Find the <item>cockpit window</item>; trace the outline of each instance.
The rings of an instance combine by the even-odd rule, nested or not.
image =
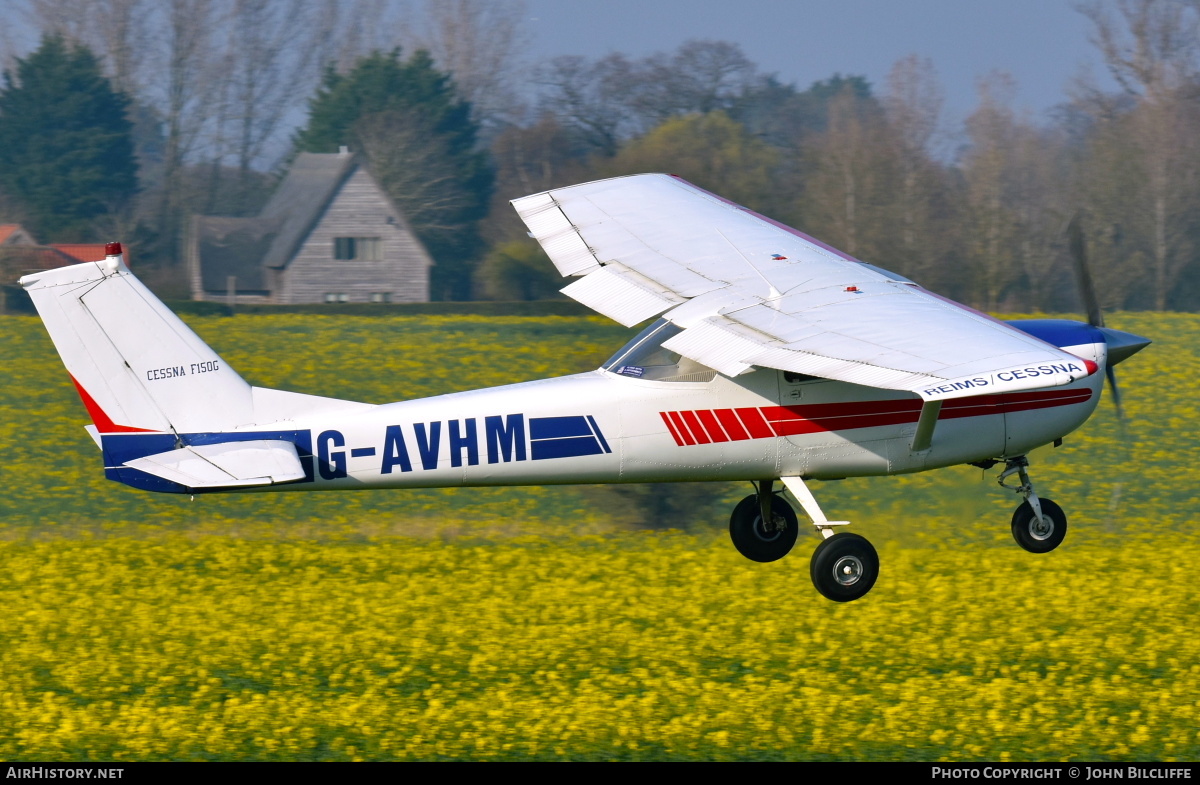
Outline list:
[[[682,328],[664,319],[659,319],[644,329],[603,365],[603,369],[618,375],[661,381],[694,382],[707,382],[715,377],[715,371],[667,349],[661,344],[681,332]]]

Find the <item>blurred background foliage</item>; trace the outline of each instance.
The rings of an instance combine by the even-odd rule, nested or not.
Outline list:
[[[508,200],[595,178],[649,171],[669,171],[960,301],[989,310],[1062,312],[1078,307],[1062,228],[1074,213],[1082,213],[1101,295],[1109,309],[1196,311],[1200,297],[1200,5],[1169,0],[1096,0],[1078,7],[1089,20],[1096,50],[1120,89],[1109,93],[1080,77],[1054,112],[1037,119],[1015,108],[1016,85],[1008,74],[994,72],[979,81],[977,106],[960,127],[950,127],[942,115],[943,90],[930,60],[914,54],[897,61],[882,84],[837,73],[807,86],[781,83],[732,42],[698,39],[639,59],[617,52],[595,59],[568,55],[537,63],[525,60],[524,4],[508,0],[345,0],[228,0],[158,4],[143,0],[15,0],[14,9],[41,39],[23,51],[0,36],[0,57],[9,75],[0,92],[0,127],[15,137],[0,153],[0,223],[27,222],[42,243],[120,238],[156,290],[174,297],[187,290],[181,251],[189,215],[255,215],[297,151],[334,152],[344,143],[360,154],[429,247],[436,261],[433,299],[546,298],[557,275],[539,250],[514,246],[528,239]],[[74,204],[27,173],[52,171],[64,182],[107,184],[103,203]],[[49,142],[66,131],[113,142],[81,146],[66,158]],[[65,80],[59,49],[70,53],[78,78]]]

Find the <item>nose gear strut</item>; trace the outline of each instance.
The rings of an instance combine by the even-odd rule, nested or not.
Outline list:
[[[1035,553],[1046,553],[1056,548],[1064,539],[1067,528],[1067,519],[1061,508],[1050,499],[1038,496],[1029,477],[1027,470],[1029,463],[1027,457],[1022,455],[1006,459],[1006,467],[998,479],[1000,486],[1013,491],[1024,497],[1024,501],[1012,515],[1012,534],[1019,545],[1026,550]],[[1017,475],[1021,484],[1017,486],[1008,484],[1004,481],[1013,475]]]
[[[1043,522],[1043,517],[1040,500],[1034,489],[1027,471],[1029,464],[1027,457],[1023,455],[1006,459],[1006,467],[997,480],[999,485],[1022,495],[1033,511],[1035,517],[1039,522]],[[1021,485],[1015,486],[1006,484],[1005,480],[1014,473],[1018,475]]]

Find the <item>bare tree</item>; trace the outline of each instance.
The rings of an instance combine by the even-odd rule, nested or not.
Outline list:
[[[891,161],[883,154],[886,149],[884,120],[875,101],[861,98],[846,90],[829,101],[827,129],[805,141],[805,182],[806,224],[818,237],[863,260],[882,263],[887,247],[876,240],[885,224],[883,208],[889,183],[894,182]]]
[[[473,119],[480,125],[485,139],[490,138],[504,124],[515,120],[520,114],[517,86],[522,67],[521,54],[528,46],[530,35],[525,23],[526,9],[523,0],[427,0],[424,7],[426,22],[414,40],[416,46],[427,49],[440,69],[452,75],[459,95],[471,103]]]
[[[669,56],[664,54],[651,55],[639,64],[639,85],[631,103],[639,114],[655,125],[671,116],[690,113],[706,113],[717,110],[728,110],[735,99],[748,89],[757,79],[757,69],[737,44],[724,41],[688,40]]]
[[[143,56],[149,37],[147,25],[148,5],[147,0],[28,0],[27,12],[34,26],[43,33],[55,33],[86,46],[99,58],[115,88],[134,97],[139,92],[144,64]]]
[[[159,230],[166,238],[176,238],[181,227],[184,208],[182,168],[204,133],[212,128],[210,111],[223,81],[219,61],[213,56],[212,33],[225,21],[227,9],[208,0],[168,0],[158,11],[157,23],[159,32],[154,38],[158,45],[151,52],[151,77],[148,81],[147,95],[163,120],[164,142],[161,198],[159,202]]]
[[[1017,305],[1024,309],[1053,310],[1074,307],[1074,294],[1063,296],[1062,291],[1074,293],[1076,289],[1075,278],[1066,263],[1063,231],[1064,221],[1072,212],[1068,197],[1070,188],[1069,156],[1063,134],[1057,128],[1040,128],[1027,121],[1018,120],[1013,128],[1007,176],[1009,200],[1015,218],[1017,234],[1013,251],[1023,282]]]
[[[311,48],[312,59],[319,71],[331,67],[341,73],[349,71],[357,60],[373,51],[388,51],[399,43],[410,42],[415,37],[404,20],[410,15],[407,3],[390,0],[312,0],[314,4],[312,29],[313,35],[307,44]]]
[[[432,132],[425,118],[415,114],[389,110],[362,117],[355,125],[354,137],[370,164],[374,175],[396,203],[413,230],[423,237],[460,233],[468,228],[462,216],[469,211],[473,197],[467,191],[447,152],[444,137]]]
[[[899,155],[903,176],[902,184],[903,200],[911,208],[918,202],[918,179],[929,163],[930,146],[938,127],[944,96],[931,60],[910,55],[894,63],[887,79],[887,92],[883,102]],[[904,211],[902,240],[905,248],[911,248],[915,242],[915,214],[912,209]]]
[[[927,274],[938,260],[937,255],[930,252],[929,245],[932,241],[935,203],[941,185],[939,168],[931,157],[930,148],[938,130],[943,100],[943,92],[930,59],[911,55],[896,62],[887,76],[887,92],[883,100],[892,150],[901,176],[894,202],[899,221],[898,247],[887,264],[896,264],[898,271],[918,278]]]
[[[482,232],[485,239],[494,244],[512,240],[527,240],[527,229],[508,204],[509,200],[525,195],[592,179],[595,174],[577,154],[577,150],[565,128],[551,115],[543,115],[538,122],[525,126],[514,125],[501,130],[493,140],[490,149],[496,172],[495,187],[488,215],[483,223]]]
[[[1114,14],[1110,6],[1092,3],[1080,9],[1093,23],[1093,41],[1100,51],[1111,74],[1136,103],[1127,123],[1129,154],[1139,159],[1144,179],[1143,197],[1128,206],[1132,213],[1146,213],[1156,309],[1166,309],[1171,290],[1190,261],[1187,244],[1191,219],[1197,208],[1195,183],[1198,179],[1196,145],[1197,100],[1200,96],[1200,4],[1166,0],[1117,0]]]
[[[538,79],[545,89],[540,108],[576,131],[583,144],[604,156],[614,155],[623,141],[648,132],[670,117],[694,113],[703,114],[720,109],[726,110],[758,80],[755,67],[735,43],[691,40],[684,43],[672,54],[659,53],[635,62],[616,52],[593,62],[577,56],[557,57],[538,71]]]
[[[553,116],[574,131],[582,144],[591,151],[607,156],[615,154],[622,141],[628,137],[635,122],[631,106],[631,93],[636,90],[637,68],[624,55],[613,53],[592,63],[579,56],[557,56],[538,71],[537,79],[546,90],[542,100],[542,111]]]
[[[969,147],[960,166],[966,185],[968,233],[969,241],[966,247],[966,259],[974,273],[975,302],[988,310],[996,310],[1007,287],[1013,283],[1017,269],[1014,250],[1017,234],[1016,217],[1011,208],[1008,173],[1013,156],[1011,146],[1017,120],[1011,106],[1015,93],[1015,83],[1007,73],[995,72],[979,82],[980,104],[967,121]]]
[[[1092,41],[1100,51],[1112,76],[1127,92],[1152,100],[1166,99],[1181,89],[1195,90],[1200,72],[1200,5],[1176,0],[1117,0],[1115,18],[1110,5],[1093,1],[1080,6],[1080,11],[1093,22]]]
[[[316,84],[312,40],[327,33],[316,26],[312,0],[233,0],[225,22],[229,34],[219,55],[219,68],[221,92],[220,115],[225,122],[213,147],[214,158],[220,159],[228,148],[238,173],[234,205],[225,206],[225,211],[245,212],[248,206],[252,169],[268,167],[273,162],[264,159],[272,144],[277,143],[281,125],[289,111],[300,106]],[[275,144],[277,154],[283,154],[283,144]]]

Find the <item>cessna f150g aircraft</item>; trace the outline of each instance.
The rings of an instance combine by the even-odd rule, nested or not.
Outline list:
[[[732,511],[729,532],[738,551],[761,563],[785,557],[797,539],[798,518],[775,484],[789,491],[824,537],[811,558],[811,577],[819,593],[836,602],[861,598],[876,582],[880,562],[870,542],[825,515],[809,488],[808,481],[922,471],[956,464],[1005,465],[999,482],[1016,475],[1022,501],[1011,521],[1019,545],[1038,554],[1061,543],[1068,523],[1060,507],[1033,491],[1026,454],[1077,429],[1096,408],[1105,372],[1150,341],[1104,327],[1088,286],[1089,323],[1058,320],[1001,322],[929,292],[911,281],[859,260],[671,175],[647,174],[585,183],[516,199],[512,204],[562,274],[576,278],[563,292],[628,327],[659,317],[594,372],[379,406],[252,387],[144,287],[123,264],[119,243],[110,245],[107,259],[28,275],[22,279],[94,423],[87,428],[102,451],[106,477],[141,489],[179,493],[586,483],[749,480],[757,489]],[[1082,238],[1075,234],[1076,256],[1083,265]]]

